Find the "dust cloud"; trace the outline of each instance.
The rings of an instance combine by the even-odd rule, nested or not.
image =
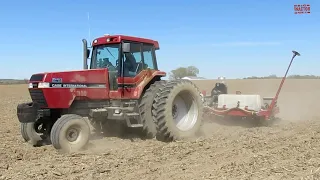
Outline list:
[[[278,105],[280,108],[280,112],[278,116],[283,120],[291,122],[296,122],[308,120],[316,119],[320,117],[320,102],[317,101],[320,99],[319,87],[320,89],[320,80],[300,79],[287,79],[284,84],[280,93],[278,101]],[[258,94],[262,97],[274,97],[280,84],[281,79],[252,79],[248,80],[227,80],[228,89],[229,93],[234,93],[239,90],[244,94]],[[216,82],[217,81],[211,80],[207,80],[201,81],[198,80],[193,82],[198,86],[200,90],[205,90],[206,92],[210,92]]]

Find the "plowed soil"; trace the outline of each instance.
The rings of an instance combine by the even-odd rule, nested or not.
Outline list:
[[[250,127],[242,123],[218,122],[207,116],[203,130],[204,136],[195,140],[165,143],[154,140],[142,140],[138,138],[121,139],[116,137],[92,140],[89,150],[72,154],[62,154],[58,152],[50,145],[39,147],[33,147],[22,140],[19,129],[19,123],[16,117],[16,107],[18,103],[25,102],[30,100],[26,85],[20,85],[0,86],[0,108],[1,112],[0,121],[0,180],[9,179],[23,180],[32,179],[80,179],[110,179],[114,180],[127,179],[149,180],[156,179],[238,179],[320,179],[320,80],[287,80],[279,99],[281,121],[271,127]],[[274,96],[276,89],[281,80],[228,80],[228,84],[230,93],[240,90],[244,94],[259,94],[263,96]],[[214,81],[195,81],[200,90],[209,90],[214,86]]]

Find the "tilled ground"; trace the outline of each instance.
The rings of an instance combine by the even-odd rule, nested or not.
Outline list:
[[[208,118],[203,128],[205,136],[196,140],[168,143],[164,143],[153,140],[141,140],[137,138],[128,139],[112,138],[105,138],[91,141],[91,147],[87,151],[70,154],[60,154],[52,146],[32,147],[27,143],[23,142],[19,130],[19,125],[16,115],[16,104],[30,100],[24,84],[16,86],[0,86],[0,92],[1,98],[0,105],[2,116],[0,116],[0,136],[1,140],[0,151],[0,179],[80,179],[163,179],[297,179],[320,179],[320,120],[315,116],[306,120],[292,122],[284,120],[273,127],[260,127],[252,128],[239,125],[235,126],[210,122]]]

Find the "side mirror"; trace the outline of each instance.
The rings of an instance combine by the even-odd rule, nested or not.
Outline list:
[[[122,43],[122,52],[125,53],[130,53],[130,43]]]
[[[87,58],[89,58],[90,52],[90,51],[91,50],[87,49],[87,56],[86,54]]]

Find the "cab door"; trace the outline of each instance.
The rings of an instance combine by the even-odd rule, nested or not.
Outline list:
[[[117,99],[121,98],[118,92],[118,84],[117,80],[119,76],[119,61],[121,53],[120,48],[120,44],[104,44],[106,45],[101,45],[94,48],[93,53],[93,60],[90,68],[99,69],[106,69],[106,72],[108,72],[108,74],[104,74],[109,78],[106,82],[106,87],[108,87],[107,90],[111,99]],[[90,78],[94,78],[96,77],[92,77]]]
[[[122,73],[123,77],[119,77],[118,83],[123,87],[122,99],[139,99],[140,93],[143,89],[142,88],[151,80],[146,79],[152,72],[156,70],[155,56],[154,49],[153,45],[146,44],[133,42],[130,42],[130,52],[123,52],[122,57],[122,66],[123,64]]]

